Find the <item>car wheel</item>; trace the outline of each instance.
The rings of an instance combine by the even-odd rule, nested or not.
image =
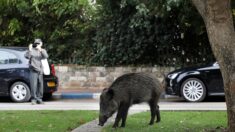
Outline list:
[[[10,95],[11,99],[15,102],[25,102],[29,101],[30,97],[31,97],[30,90],[28,86],[28,85],[23,82],[16,82],[11,86],[10,91]]]
[[[184,98],[186,100],[190,102],[199,102],[204,100],[206,96],[206,88],[203,82],[200,80],[196,78],[190,78],[183,82],[182,86],[181,87],[181,94]]]

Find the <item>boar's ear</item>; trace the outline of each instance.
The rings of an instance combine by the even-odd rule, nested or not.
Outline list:
[[[107,96],[108,95],[110,100],[113,99],[114,93],[115,92],[111,89],[110,88],[107,92]]]
[[[103,91],[105,91],[109,88],[104,88]]]

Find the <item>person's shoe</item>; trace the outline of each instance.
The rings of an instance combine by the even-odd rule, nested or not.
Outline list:
[[[41,100],[37,100],[37,103],[39,104],[43,104],[45,103]]]
[[[36,105],[37,101],[36,103],[36,100],[31,100],[31,104],[34,105]]]

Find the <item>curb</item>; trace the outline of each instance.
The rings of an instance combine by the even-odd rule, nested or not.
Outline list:
[[[99,99],[101,93],[53,93],[53,98],[58,99]]]
[[[53,98],[56,99],[99,99],[101,94],[102,93],[53,93]],[[164,92],[160,97],[160,99],[173,99],[178,98],[180,97],[168,95],[167,96]]]

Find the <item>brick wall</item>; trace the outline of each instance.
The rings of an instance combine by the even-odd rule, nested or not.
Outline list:
[[[137,72],[147,72],[156,74],[160,81],[162,77],[162,73],[167,73],[175,69],[171,68],[161,67],[90,67],[74,65],[66,65],[62,66],[56,66],[56,75],[58,76],[60,85],[59,88],[62,89],[91,89],[89,90],[96,89],[102,90],[104,87],[108,87],[116,78],[126,73]]]

